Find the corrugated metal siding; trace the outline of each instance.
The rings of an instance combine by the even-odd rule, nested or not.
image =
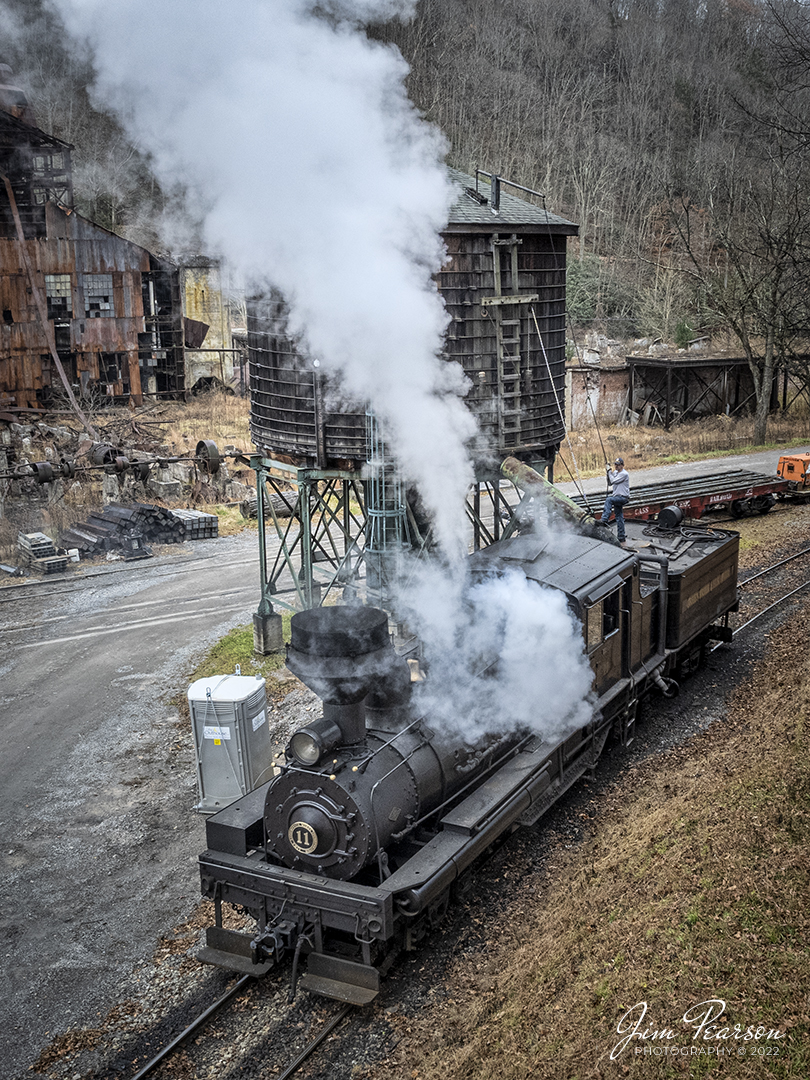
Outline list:
[[[71,274],[71,318],[61,321],[56,330],[67,334],[68,343],[59,349],[66,367],[88,374],[90,382],[99,382],[107,394],[140,396],[139,336],[144,332],[143,276],[153,271],[150,254],[144,249],[50,203],[46,209],[48,236],[26,241],[26,247],[38,282],[45,291],[45,274]],[[0,308],[4,314],[0,326],[0,391],[14,395],[18,405],[37,405],[37,392],[51,385],[51,361],[17,239],[0,239]],[[160,364],[164,390],[183,389],[182,344],[179,328],[182,313],[171,311],[167,317],[170,323],[167,360]],[[114,317],[87,318],[84,274],[112,274]],[[120,372],[121,377],[108,382],[109,371]],[[179,305],[179,295],[172,301]]]

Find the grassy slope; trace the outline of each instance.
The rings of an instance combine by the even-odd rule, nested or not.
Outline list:
[[[391,1061],[373,1075],[449,1080],[456,1078],[569,1078],[615,1075],[634,1077],[701,1076],[717,1071],[737,1077],[810,1077],[810,956],[808,952],[810,876],[810,761],[809,757],[810,663],[807,654],[810,608],[806,609],[773,637],[768,655],[730,704],[728,719],[661,760],[647,763],[610,796],[599,830],[581,850],[556,857],[553,878],[509,913],[507,937],[488,958],[459,964],[451,985],[451,996],[419,1025],[420,1041],[404,1040]],[[727,1001],[723,1024],[758,1025],[787,1032],[774,1057],[751,1057],[753,1043],[691,1040],[694,1031],[680,1020],[688,1008],[713,997]],[[652,1058],[635,1050],[661,1043],[635,1041],[612,1063],[608,1057],[620,1038],[616,1027],[626,1010],[645,1000],[650,1007],[644,1027],[671,1028],[677,1036],[665,1045],[732,1047],[734,1061],[702,1055]]]

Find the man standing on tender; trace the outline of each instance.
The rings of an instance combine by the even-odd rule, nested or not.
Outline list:
[[[623,513],[623,508],[629,500],[629,474],[625,468],[622,457],[617,457],[614,463],[615,471],[611,470],[610,465],[605,466],[608,484],[612,487],[612,493],[607,495],[601,520],[601,524],[606,525],[610,519],[611,513],[615,514],[617,529],[617,538],[622,545],[626,543],[625,534],[625,523]]]

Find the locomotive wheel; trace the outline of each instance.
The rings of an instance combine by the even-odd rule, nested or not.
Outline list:
[[[116,456],[114,448],[110,444],[102,443],[94,444],[90,452],[90,460],[93,465],[102,466],[112,465]]]
[[[33,472],[33,476],[40,485],[53,481],[54,477],[54,470],[52,465],[48,462],[36,462],[30,466]]]

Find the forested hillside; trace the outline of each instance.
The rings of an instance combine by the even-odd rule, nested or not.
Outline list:
[[[582,234],[569,265],[570,311],[580,323],[597,318],[616,333],[658,333],[681,344],[699,332],[730,332],[757,374],[763,429],[773,366],[786,356],[804,373],[810,261],[810,10],[797,0],[493,0],[420,0],[414,21],[374,27],[375,35],[398,46],[411,66],[410,94],[420,109],[448,135],[452,163],[470,172],[479,166],[546,193],[549,207],[579,222]]]
[[[774,367],[785,360],[807,376],[808,276],[810,250],[810,10],[804,0],[418,0],[414,19],[370,26],[369,36],[399,48],[410,66],[409,92],[417,107],[447,135],[449,162],[469,172],[482,168],[546,193],[549,208],[578,222],[581,232],[569,259],[569,309],[575,323],[596,324],[616,335],[655,334],[682,344],[699,333],[732,334],[735,348],[748,354],[764,410]],[[41,127],[75,144],[77,207],[100,222],[154,247],[176,244],[193,233],[196,205],[183,205],[182,192],[161,190],[144,155],[128,138],[119,120],[88,95],[93,60],[73,43],[69,46],[47,0],[0,0],[4,42],[0,59],[10,64],[34,104]]]

